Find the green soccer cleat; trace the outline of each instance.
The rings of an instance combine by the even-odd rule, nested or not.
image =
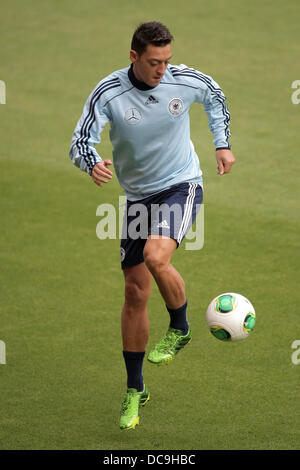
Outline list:
[[[192,338],[191,331],[189,328],[187,335],[182,335],[182,331],[169,327],[168,331],[165,334],[160,341],[148,355],[148,360],[153,363],[158,364],[168,364],[184,346],[190,342]]]
[[[150,394],[146,386],[144,384],[144,390],[141,392],[137,392],[137,390],[133,388],[128,388],[125,398],[122,405],[120,421],[120,428],[123,430],[134,429],[139,423],[139,410],[140,406],[144,406],[148,402],[150,398]]]

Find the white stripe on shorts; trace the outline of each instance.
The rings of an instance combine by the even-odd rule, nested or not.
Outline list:
[[[180,244],[186,232],[192,213],[193,204],[194,202],[196,189],[198,185],[197,183],[189,183],[189,193],[186,200],[184,212],[183,217],[180,228],[178,234],[178,243]]]

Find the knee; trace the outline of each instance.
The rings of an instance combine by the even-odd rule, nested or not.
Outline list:
[[[126,279],[125,288],[125,300],[127,304],[135,306],[141,306],[146,304],[149,298],[151,289],[151,285],[145,283],[139,279],[134,278]]]
[[[146,245],[143,254],[145,263],[151,273],[161,272],[168,263],[165,259],[164,253],[159,249],[149,249]]]

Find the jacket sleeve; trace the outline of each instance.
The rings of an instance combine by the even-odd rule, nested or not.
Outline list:
[[[183,79],[185,79],[187,84],[193,89],[194,96],[194,100],[199,103],[203,104],[205,110],[208,117],[210,129],[214,136],[213,142],[217,149],[222,148],[231,149],[228,140],[231,134],[229,129],[230,121],[230,114],[226,104],[226,99],[219,85],[209,76],[195,69],[186,67],[183,63],[175,70],[174,75],[179,76]]]
[[[210,77],[202,74],[206,85],[206,90],[203,99],[203,103],[209,122],[209,127],[214,136],[213,142],[217,150],[218,149],[223,148],[230,149],[230,145],[228,140],[231,134],[229,129],[230,121],[230,114],[226,104],[226,98],[218,84]]]
[[[100,135],[105,126],[110,119],[107,110],[101,104],[97,94],[93,91],[84,106],[82,114],[75,128],[72,138],[69,155],[73,163],[83,171],[91,174],[94,166],[102,160],[94,147],[97,144],[101,141]]]

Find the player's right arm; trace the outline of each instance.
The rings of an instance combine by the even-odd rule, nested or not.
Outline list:
[[[100,135],[105,126],[110,120],[109,112],[101,100],[101,96],[103,95],[103,91],[116,86],[100,82],[90,95],[84,106],[82,114],[75,128],[72,138],[69,155],[73,163],[83,171],[87,172],[98,186],[102,186],[103,183],[107,183],[112,177],[112,172],[107,168],[113,163],[109,160],[102,160],[94,147],[101,141]]]

